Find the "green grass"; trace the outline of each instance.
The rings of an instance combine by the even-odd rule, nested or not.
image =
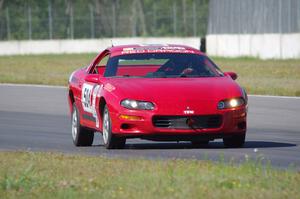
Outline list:
[[[253,58],[214,58],[213,60],[220,66],[223,71],[234,71],[238,73],[239,77],[237,81],[251,94],[285,95],[292,96],[300,96],[300,59],[288,60],[261,60]],[[17,56],[0,56],[0,83],[14,83],[37,84],[66,85],[70,74],[77,68],[88,65],[91,60],[97,55],[95,54],[68,54],[63,55],[39,55]]]
[[[237,72],[239,76],[237,81],[246,88],[247,92],[253,94],[283,95],[294,96],[300,96],[300,59],[286,60],[262,60],[251,58],[240,58],[236,59],[220,58],[215,58],[214,61],[219,65],[220,65],[223,71],[233,71]]]
[[[11,83],[34,84],[57,85],[67,85],[68,81],[68,78],[72,72],[78,68],[89,65],[89,64],[96,55],[97,54],[69,54],[63,55],[38,55],[16,56],[0,56],[0,83]]]
[[[276,170],[270,167],[261,165],[259,161],[247,161],[241,165],[220,163],[214,163],[206,161],[190,160],[164,160],[122,159],[76,155],[66,155],[54,153],[8,152],[0,152],[0,198],[129,198],[131,199],[140,198],[146,199],[155,198],[227,198],[231,199],[250,198],[261,199],[270,198],[274,199],[279,198],[299,198],[300,194],[300,173],[292,170]]]

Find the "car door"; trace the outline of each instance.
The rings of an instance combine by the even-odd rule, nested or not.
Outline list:
[[[100,59],[96,60],[87,72],[87,73],[83,81],[81,89],[81,96],[82,118],[82,123],[83,125],[97,130],[100,126],[100,119],[99,106],[98,108],[99,102],[99,93],[100,93],[103,86],[101,82],[99,81],[100,79],[103,75],[105,66],[106,66],[109,57],[109,53],[103,55]]]

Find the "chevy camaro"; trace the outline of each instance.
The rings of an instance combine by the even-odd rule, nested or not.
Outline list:
[[[198,50],[187,46],[179,45],[127,45],[123,46],[113,46],[103,51],[86,67],[74,71],[69,78],[68,97],[71,115],[72,133],[73,142],[77,146],[89,146],[93,144],[94,133],[98,132],[102,134],[104,144],[107,149],[124,148],[127,138],[138,138],[159,141],[190,141],[195,147],[203,145],[215,139],[222,139],[225,147],[242,147],[245,141],[247,122],[247,93],[234,81],[238,76],[233,72],[224,72],[204,54]]]

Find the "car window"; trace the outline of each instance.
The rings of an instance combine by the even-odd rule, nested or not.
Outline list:
[[[97,65],[98,66],[106,66],[109,58],[109,54],[107,55],[102,59],[101,60]]]
[[[202,55],[195,54],[173,53],[146,53],[144,54],[136,54],[122,55],[113,57],[108,60],[107,67],[104,76],[109,77],[143,77],[147,78],[164,77],[208,77],[221,76],[218,67],[210,60],[206,56]]]
[[[100,61],[94,68],[91,72],[91,74],[103,74],[104,68],[107,64],[109,58],[109,54],[107,55],[100,60]]]
[[[120,58],[118,62],[118,66],[123,66],[140,65],[161,65],[167,62],[169,60],[167,59],[137,59],[131,58],[133,59],[124,59]]]

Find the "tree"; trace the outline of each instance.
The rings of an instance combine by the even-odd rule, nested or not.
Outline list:
[[[0,0],[0,11],[1,11],[3,6],[4,0]]]
[[[136,36],[192,36],[194,31],[203,36],[206,32],[206,23],[208,11],[208,0],[166,0],[160,1],[148,0],[0,0],[0,40],[11,39],[28,39],[29,19],[28,2],[30,7],[31,18],[32,36],[33,39],[49,39],[50,32],[52,32],[52,39],[79,38],[121,37]],[[192,23],[191,12],[192,14],[193,3],[197,6],[196,25]],[[177,5],[176,10],[176,17],[174,17],[174,7],[175,3]],[[49,16],[49,6],[51,1],[51,16]],[[193,27],[197,28],[196,32]]]
[[[73,0],[65,0],[66,6],[66,12],[65,10],[66,15],[70,16],[69,17],[68,26],[68,32],[69,38],[73,39],[74,37],[74,22],[73,7]]]

